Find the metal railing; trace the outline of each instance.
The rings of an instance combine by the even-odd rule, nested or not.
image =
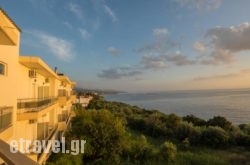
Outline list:
[[[68,113],[64,113],[62,114],[58,114],[58,122],[67,122],[68,118],[69,118],[69,114]]]
[[[78,93],[76,91],[72,90],[70,93],[70,95],[76,95]]]
[[[48,97],[46,98],[37,98],[33,99],[35,98],[29,99],[18,99],[17,101],[17,105],[18,113],[26,112],[30,112],[39,111],[55,103],[57,99],[56,97]],[[21,111],[21,109],[26,109],[23,111]]]
[[[58,101],[65,102],[65,103],[71,99],[71,96],[58,96]]]
[[[12,119],[13,107],[0,107],[0,132],[5,129],[9,127],[12,123]]]
[[[48,140],[51,135],[58,126],[57,124],[52,124],[48,122],[43,122],[45,123],[38,123],[39,127],[38,125],[37,132],[37,139],[40,140]]]
[[[52,139],[55,134],[57,134],[58,124],[50,125],[49,123],[48,127],[49,126],[47,130],[49,132],[46,133],[46,137],[45,137],[40,140],[45,140],[46,141],[45,145],[46,143],[46,147],[48,147],[48,144],[49,140],[54,140]],[[38,161],[44,153],[44,147],[42,147],[42,152],[38,154]]]

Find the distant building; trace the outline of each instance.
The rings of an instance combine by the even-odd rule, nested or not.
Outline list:
[[[59,75],[46,64],[41,58],[34,56],[19,56],[20,38],[21,30],[7,14],[0,8],[0,141],[0,148],[6,144],[1,144],[1,142],[8,143],[12,140],[18,140],[22,138],[25,140],[47,140],[59,139],[63,135],[69,124],[71,117],[72,102],[73,104],[77,97],[72,93],[72,89],[76,84],[65,75]],[[24,160],[26,161],[20,163],[27,165],[32,162],[27,160],[20,155],[18,155],[13,154],[13,158],[9,158],[8,152],[0,150],[0,164],[5,161],[8,164],[15,164],[15,162],[9,162],[16,160]],[[40,164],[46,161],[49,155],[45,153],[37,154],[31,153],[26,156],[32,160]],[[20,159],[17,159],[16,156],[20,156]],[[49,142],[47,145],[51,147]]]
[[[85,96],[78,96],[76,100],[76,104],[77,103],[82,105],[82,107],[87,107],[89,103],[93,98],[93,96],[87,95]]]

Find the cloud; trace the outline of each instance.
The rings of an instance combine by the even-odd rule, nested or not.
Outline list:
[[[104,4],[103,7],[104,7],[104,11],[110,16],[113,22],[119,21],[118,20],[114,11],[108,6]]]
[[[58,2],[54,0],[28,0],[35,9],[41,11],[39,12],[43,12],[43,14],[45,14],[49,16],[53,16],[54,14],[54,9],[58,6]]]
[[[153,30],[153,36],[156,38],[160,38],[164,37],[164,39],[167,35],[168,37],[169,32],[167,28],[156,28],[154,29]]]
[[[154,38],[153,42],[146,44],[142,47],[137,50],[138,53],[142,54],[142,57],[140,63],[142,67],[147,69],[158,70],[165,69],[172,65],[173,66],[180,66],[196,64],[196,61],[190,59],[179,51],[179,49],[180,43],[177,42],[170,38],[170,33],[167,28],[157,28],[153,29],[152,34]]]
[[[72,59],[75,55],[74,50],[73,52],[74,45],[70,42],[66,40],[56,37],[47,33],[46,33],[39,31],[34,30],[30,31],[26,31],[24,32],[34,37],[36,44],[36,45],[40,45],[39,46],[44,48],[54,55],[54,56],[63,61],[67,61]]]
[[[94,26],[93,24],[94,29],[99,29],[100,26],[104,20],[102,19],[106,19],[107,15],[111,19],[113,23],[118,21],[119,20],[116,13],[115,12],[106,2],[105,0],[90,0],[90,2],[91,2],[93,6],[93,10],[94,10],[97,17],[96,21],[94,21]]]
[[[72,24],[71,24],[68,22],[63,22],[61,23],[67,27],[67,28],[72,30],[73,28]]]
[[[94,21],[92,26],[94,30],[98,30],[100,28],[101,24],[100,18],[99,17]]]
[[[90,36],[90,34],[86,29],[80,28],[79,31],[81,35],[81,37],[85,40],[87,40]]]
[[[179,47],[180,44],[172,39],[170,38],[169,34],[170,34],[167,28],[156,28],[152,30],[152,34],[154,38],[154,40],[150,43],[144,45],[138,49],[137,50],[138,53],[152,54],[156,55],[157,54],[162,54],[171,49]]]
[[[115,56],[117,56],[121,54],[121,51],[118,49],[112,46],[111,46],[107,48],[107,52],[112,55]]]
[[[200,61],[201,64],[208,65],[230,64],[234,63],[236,60],[235,55],[236,57],[236,54],[242,51],[249,51],[250,49],[250,23],[244,23],[236,26],[226,27],[218,27],[210,29],[206,32],[205,37],[208,41],[207,45],[209,46],[210,50],[210,54],[207,56],[202,58]]]
[[[196,61],[195,60],[191,60],[187,58],[188,57],[182,54],[178,53],[177,54],[170,56],[165,56],[165,58],[168,62],[172,62],[174,64],[178,66],[191,65],[196,64]]]
[[[235,62],[236,61],[235,56],[236,55],[232,54],[229,50],[217,49],[219,50],[215,50],[210,54],[209,58],[205,59],[202,59],[200,62],[201,64],[206,65],[212,65],[227,64],[231,64]]]
[[[246,74],[250,74],[250,69],[249,68],[241,70],[241,73]]]
[[[233,73],[229,73],[229,74],[215,75],[214,76],[200,77],[194,78],[194,81],[201,81],[206,80],[219,79],[232,78],[240,76],[238,75],[240,74]]]
[[[192,80],[197,81],[212,80],[223,79],[236,78],[242,76],[249,75],[250,71],[250,69],[245,69],[241,70],[237,73],[232,73],[224,74],[216,75],[201,77],[197,77]]]
[[[182,7],[186,7],[190,9],[196,9],[204,11],[205,10],[213,10],[219,8],[221,6],[222,0],[172,0],[181,6]]]
[[[141,60],[140,64],[142,64],[143,68],[147,69],[158,70],[167,68],[167,65],[164,59],[165,58],[162,58],[158,56],[156,56],[144,55]]]
[[[68,7],[68,10],[74,14],[80,19],[84,18],[83,17],[83,12],[81,8],[78,4],[73,3],[69,3],[67,7]]]
[[[202,53],[206,51],[206,46],[202,43],[204,42],[198,41],[194,43],[193,48],[200,53]]]
[[[151,55],[144,55],[141,60],[140,64],[142,64],[143,68],[155,70],[159,70],[168,68],[170,65],[179,66],[191,65],[196,64],[196,60],[187,59],[189,58],[181,53],[182,52],[177,51],[176,53],[172,54],[168,54],[168,53],[160,55],[155,56]]]
[[[126,77],[133,77],[141,74],[142,72],[132,67],[116,67],[118,68],[113,68],[101,70],[103,71],[97,75],[99,78],[110,79],[120,79]]]
[[[228,50],[232,52],[237,52],[245,50],[250,50],[250,23],[246,22],[237,26],[233,26],[228,28],[222,27],[213,28],[208,30],[206,34],[206,37],[210,39],[211,43],[214,47],[216,49],[221,49]]]

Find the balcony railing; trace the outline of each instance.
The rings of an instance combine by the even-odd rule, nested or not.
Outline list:
[[[67,122],[68,118],[69,118],[69,114],[67,113],[63,113],[65,114],[58,114],[58,122]]]
[[[19,109],[18,113],[27,112],[34,112],[39,111],[55,103],[57,99],[56,97],[47,97],[47,98],[31,99],[18,99],[17,108],[18,109]],[[23,111],[21,111],[21,109],[26,109]]]
[[[76,95],[78,93],[76,91],[72,90],[70,93],[70,95]]]
[[[0,107],[0,132],[5,129],[9,127],[12,123],[12,119],[13,107]]]
[[[46,136],[42,137],[41,136],[41,140],[45,140],[45,146],[48,147],[48,143],[51,142],[48,140],[56,140],[52,138],[54,137],[55,139],[55,135],[58,133],[56,133],[58,128],[58,124],[50,125],[49,123],[48,128],[46,134]],[[40,160],[42,155],[44,154],[44,147],[42,147],[42,149],[41,153],[38,154],[38,160]],[[38,135],[39,136],[39,132]],[[37,138],[39,139],[39,137]]]

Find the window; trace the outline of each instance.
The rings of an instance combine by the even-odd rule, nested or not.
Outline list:
[[[0,63],[0,75],[5,75],[6,73],[6,64],[5,64],[1,62]]]

